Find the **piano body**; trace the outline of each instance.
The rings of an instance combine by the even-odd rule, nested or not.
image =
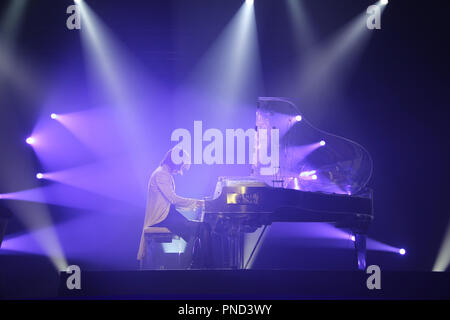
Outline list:
[[[256,130],[263,128],[270,130],[276,128],[280,131],[280,162],[273,175],[260,175],[260,163],[253,165],[251,175],[247,177],[220,177],[213,197],[205,199],[203,221],[209,223],[213,231],[213,240],[216,253],[215,267],[241,269],[247,268],[260,243],[267,226],[274,222],[319,222],[330,223],[339,228],[348,229],[353,235],[358,270],[366,269],[366,235],[373,217],[372,190],[365,187],[372,173],[372,161],[367,151],[357,143],[341,137],[327,133],[314,127],[303,117],[294,104],[287,100],[279,98],[259,98],[256,120]],[[244,262],[244,234],[262,230],[248,259]]]

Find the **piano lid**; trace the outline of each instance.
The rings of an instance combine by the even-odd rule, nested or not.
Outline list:
[[[258,163],[252,166],[252,175],[272,186],[308,191],[345,194],[356,194],[361,193],[371,177],[373,164],[369,153],[359,144],[348,139],[320,130],[307,121],[295,104],[285,99],[262,97],[258,99],[258,108],[256,114],[256,124],[257,130],[266,129],[269,135],[272,128],[279,129],[280,144],[279,153],[279,165],[278,172],[273,175],[260,175],[260,168],[264,167]],[[270,139],[268,139],[268,150],[270,150]]]

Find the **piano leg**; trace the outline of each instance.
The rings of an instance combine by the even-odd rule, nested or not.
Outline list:
[[[238,237],[239,237],[238,246],[237,251],[238,249],[238,269],[242,269],[244,268],[244,264],[243,247],[243,235],[240,231]]]
[[[237,267],[237,242],[238,244],[236,233],[234,233],[229,236],[229,248],[230,252],[229,259],[229,265],[232,269],[236,269]]]
[[[359,233],[355,233],[355,239],[354,243],[355,247],[357,261],[358,265],[358,269],[362,271],[366,269],[366,240],[367,236],[364,234]]]
[[[230,235],[229,241],[230,245],[230,261],[231,259],[230,267],[233,269],[243,269],[243,243],[242,238],[243,236],[241,232],[239,226],[236,231],[235,229]]]

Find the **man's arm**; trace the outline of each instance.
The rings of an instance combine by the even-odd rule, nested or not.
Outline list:
[[[194,209],[199,201],[199,200],[188,198],[181,197],[176,194],[173,187],[170,175],[162,173],[156,174],[156,182],[159,189],[167,200],[173,205],[177,207],[185,208]]]

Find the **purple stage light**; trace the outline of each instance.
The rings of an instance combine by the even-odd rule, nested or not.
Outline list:
[[[27,233],[22,235],[16,236],[7,236],[2,243],[2,247],[0,251],[1,255],[3,250],[5,255],[9,253],[7,252],[14,253],[29,253],[37,255],[45,255],[45,253],[36,241],[35,235],[32,235],[31,233]]]
[[[303,178],[307,178],[311,176],[316,174],[316,170],[312,170],[310,171],[304,171],[299,174],[299,177]]]
[[[33,188],[5,194],[0,194],[0,201],[5,200],[12,200],[28,202],[41,203],[94,211],[113,213],[121,213],[129,211],[136,207],[129,204],[124,201],[115,199],[64,184],[56,183],[43,187]],[[45,173],[43,179],[48,180],[52,180],[51,173]]]
[[[406,250],[404,248],[400,248],[402,249],[399,249],[399,254],[401,255],[405,255],[406,254]]]
[[[312,175],[312,180],[317,180],[318,179],[317,175]]]
[[[33,137],[29,137],[26,139],[26,143],[32,145],[36,142],[36,139]]]
[[[294,178],[294,186],[295,190],[300,190],[300,188],[298,178]]]
[[[327,143],[323,140],[321,140],[319,144],[321,145],[319,146],[325,146],[326,144]]]
[[[351,239],[354,243],[356,240],[355,236],[353,235],[352,234]]]
[[[299,122],[302,120],[302,116],[301,115],[297,115],[295,118],[296,121]]]
[[[135,175],[130,174],[133,165],[127,157],[117,157],[68,169],[57,171],[44,173],[44,179],[50,181],[62,183],[67,185],[99,195],[122,201],[139,206],[145,199],[145,194]],[[117,179],[121,181],[121,184],[114,183]]]
[[[54,120],[58,118],[58,115],[54,113],[53,113],[50,115],[51,119],[55,119]]]
[[[41,173],[37,173],[36,176],[37,179],[41,179],[45,176]]]

